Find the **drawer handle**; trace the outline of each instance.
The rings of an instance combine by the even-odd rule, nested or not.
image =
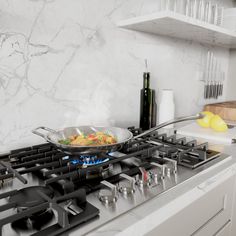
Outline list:
[[[225,195],[223,199],[223,204],[222,208],[218,211],[208,220],[199,228],[190,235],[193,236],[195,235],[204,228],[213,220],[225,210],[226,206],[227,199],[227,195]]]

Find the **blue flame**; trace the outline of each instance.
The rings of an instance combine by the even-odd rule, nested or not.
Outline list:
[[[74,159],[70,161],[71,164],[76,165],[90,166],[99,164],[109,161],[109,158],[99,158],[96,156],[82,156],[78,159]]]
[[[74,165],[79,164],[81,164],[79,160],[71,160],[70,163]]]

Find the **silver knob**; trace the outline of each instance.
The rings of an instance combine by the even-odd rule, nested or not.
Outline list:
[[[135,180],[134,178],[129,176],[125,174],[120,174],[120,178],[121,177],[127,180],[126,182],[120,182],[119,184],[119,188],[118,188],[120,192],[122,192],[124,194],[131,194],[135,192]],[[128,185],[127,183],[128,180]]]
[[[118,198],[117,191],[117,190],[116,186],[112,184],[107,181],[106,182],[105,180],[100,183],[109,188],[107,189],[101,189],[99,192],[99,200],[104,203],[107,204],[116,202]]]
[[[174,174],[178,173],[177,172],[177,161],[175,160],[173,160],[169,158],[162,158],[171,164],[172,165],[171,169]]]
[[[161,171],[161,179],[164,179],[165,177],[166,167],[167,167],[164,163],[163,165],[153,162],[151,162],[151,166],[152,165],[159,168]]]
[[[138,176],[137,183],[138,185],[142,187],[142,186],[147,185],[150,183],[150,176],[148,171],[146,171],[146,169],[142,167],[139,167],[139,169],[141,173],[141,180]]]
[[[152,179],[155,185],[159,184],[158,183],[158,176],[159,176],[157,171],[153,170],[151,170],[150,173]]]
[[[168,166],[167,171],[167,176],[170,177],[171,175],[171,170]]]

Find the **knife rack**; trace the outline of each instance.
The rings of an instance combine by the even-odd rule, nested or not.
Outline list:
[[[224,86],[225,74],[226,73],[221,70],[221,63],[218,58],[215,57],[212,51],[208,51],[206,59],[204,65],[204,70],[202,73],[201,79],[204,83],[204,99],[217,99],[223,95]]]

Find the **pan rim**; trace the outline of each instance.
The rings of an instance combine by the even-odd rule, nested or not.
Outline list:
[[[73,126],[67,127],[63,129],[54,130],[54,132],[49,133],[45,135],[46,140],[51,143],[57,146],[59,146],[66,149],[67,148],[72,148],[79,149],[88,148],[90,149],[97,148],[97,149],[110,147],[123,144],[127,142],[133,138],[133,136],[132,132],[125,128],[123,128],[112,126],[98,126],[85,125],[81,126]],[[60,142],[55,142],[49,137],[52,135],[59,132],[62,132],[67,129],[84,128],[86,127],[100,128],[109,129],[116,129],[126,131],[129,136],[129,137],[119,142],[113,144],[109,144],[94,146],[90,146],[72,145],[68,145],[58,143]]]

